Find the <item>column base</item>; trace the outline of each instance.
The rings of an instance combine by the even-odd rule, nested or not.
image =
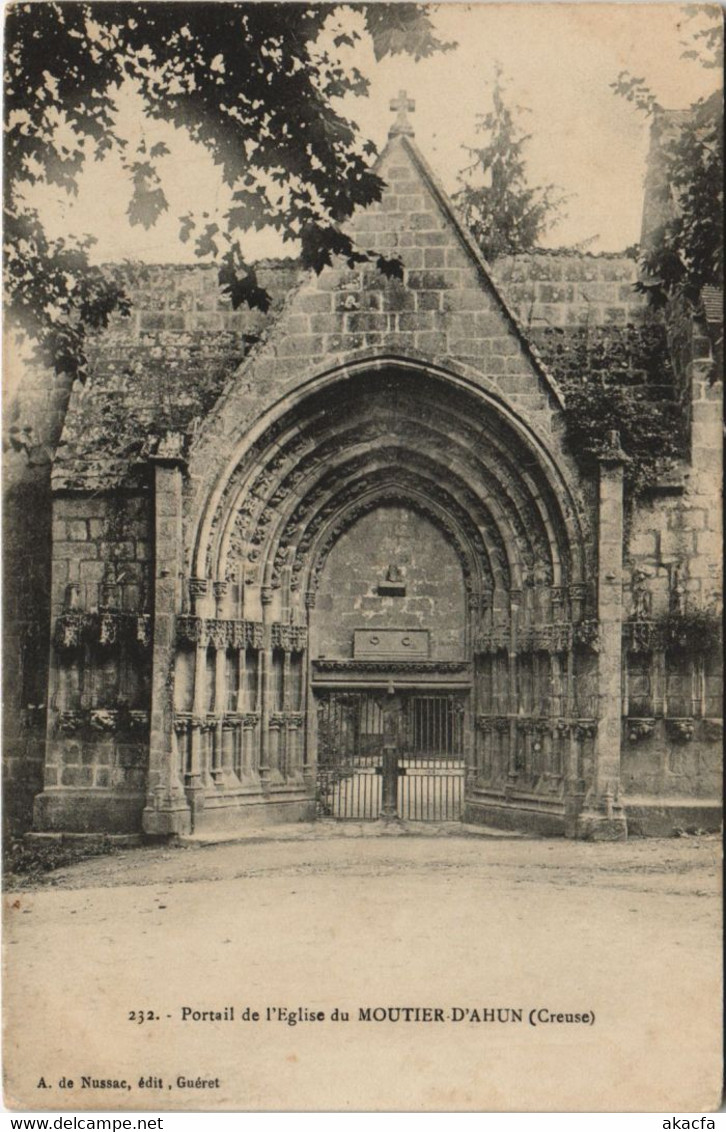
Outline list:
[[[170,837],[190,834],[192,827],[191,813],[189,808],[185,803],[181,804],[172,803],[167,807],[162,806],[158,807],[148,806],[142,811],[142,831],[145,837]]]
[[[584,810],[576,818],[573,835],[576,839],[594,841],[620,841],[627,840],[627,821],[625,815],[616,813],[610,816],[601,812],[590,810]]]

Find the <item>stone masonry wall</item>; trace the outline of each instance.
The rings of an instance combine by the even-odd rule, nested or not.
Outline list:
[[[358,520],[335,544],[322,573],[316,601],[314,656],[348,658],[352,656],[353,630],[359,628],[430,629],[431,657],[440,660],[459,660],[465,657],[465,621],[464,590],[461,566],[454,550],[428,520],[404,507],[379,508]],[[391,563],[402,569],[405,594],[400,596],[382,596],[378,589]]]
[[[215,268],[202,266],[179,267],[151,266],[130,274],[127,292],[133,304],[130,318],[115,317],[107,331],[95,342],[90,358],[91,374],[85,385],[76,384],[54,470],[55,488],[96,490],[137,485],[143,480],[146,457],[156,438],[171,430],[194,434],[225,385],[264,328],[278,315],[285,295],[298,277],[298,268],[289,260],[269,265],[258,266],[258,281],[271,294],[272,306],[267,314],[245,307],[233,312],[229,298],[221,293]]]
[[[50,478],[53,447],[61,430],[66,401],[63,382],[46,371],[33,371],[34,380],[26,380],[29,369],[6,327],[3,385],[4,456],[3,461],[3,825],[5,832],[20,833],[31,824],[33,798],[41,788],[45,743],[49,642],[51,552],[51,507]],[[26,447],[15,447],[7,441],[13,437]]]
[[[524,326],[535,331],[548,327],[607,326],[623,326],[641,321],[646,311],[646,298],[634,289],[638,276],[638,266],[635,259],[622,255],[590,255],[544,251],[501,257],[492,266],[492,274]]]
[[[670,609],[686,615],[706,611],[717,621],[722,607],[722,382],[715,372],[707,335],[693,322],[680,337],[681,349],[674,360],[683,391],[682,401],[690,410],[690,462],[681,468],[680,480],[669,492],[641,502],[633,509],[625,551],[626,571],[626,617],[645,617],[657,623]],[[697,642],[686,650],[654,649],[652,653],[631,657],[631,682],[640,694],[641,706],[631,704],[624,732],[623,783],[630,795],[718,797],[721,787],[722,717],[722,668],[720,647],[713,642],[708,648]],[[633,720],[647,713],[644,725]]]
[[[560,443],[562,423],[558,397],[540,373],[525,344],[442,203],[433,178],[406,138],[392,139],[378,169],[387,186],[381,201],[354,216],[349,226],[359,244],[402,259],[403,280],[387,279],[372,264],[350,268],[337,263],[317,276],[308,275],[288,299],[280,317],[240,369],[195,440],[190,453],[191,490],[188,501],[188,539],[192,536],[211,488],[249,427],[273,406],[281,407],[311,376],[384,352],[467,373],[472,381],[522,414],[537,436],[555,452],[558,462],[575,486],[580,477]]]
[[[148,760],[152,531],[148,494],[109,496],[56,496],[53,515],[54,549],[51,616],[54,626],[44,793],[36,806],[43,828],[137,830],[144,798]],[[70,806],[58,796],[65,788],[74,792]]]
[[[593,511],[592,492],[562,445],[563,424],[558,400],[447,213],[433,178],[413,146],[399,137],[388,147],[379,171],[388,185],[381,202],[356,215],[350,225],[360,244],[402,258],[404,280],[387,279],[371,265],[351,269],[338,263],[318,276],[302,274],[292,261],[260,265],[258,277],[274,298],[270,313],[231,310],[210,267],[144,267],[129,281],[135,311],[130,319],[117,319],[95,345],[89,382],[75,388],[52,475],[58,497],[54,517],[53,619],[66,605],[71,584],[80,608],[96,609],[109,562],[121,571],[120,602],[145,608],[151,549],[146,460],[151,441],[168,430],[184,432],[191,446],[186,501],[186,553],[209,492],[247,430],[274,405],[281,410],[310,376],[386,352],[455,370],[514,408],[546,443],[578,492],[585,517]],[[10,453],[5,462],[5,732],[6,818],[27,825],[30,801],[39,788],[45,744],[45,672],[51,621],[49,447],[43,440],[59,431],[64,393],[48,374],[30,370],[20,391],[11,387],[5,425],[32,425],[27,454]],[[706,607],[720,599],[720,387],[714,383],[706,336],[697,332],[680,338],[676,368],[691,429],[691,462],[683,465],[681,483],[636,506],[626,529],[625,617],[631,613],[633,575],[644,575],[654,614],[667,608],[677,588],[687,606]],[[626,325],[644,318],[644,299],[633,290],[637,267],[628,257],[545,252],[499,259],[490,273],[533,343],[549,328]],[[49,765],[48,786],[72,783],[130,800],[133,810],[141,796],[146,739],[89,731],[92,695],[51,681],[51,734],[59,759]],[[625,736],[624,779],[628,792],[701,795],[714,789],[717,730],[712,718],[720,692],[720,675],[713,656],[703,677],[707,720],[697,724],[695,742],[684,743],[659,723],[655,739]],[[60,712],[79,702],[87,714],[83,739],[58,731]],[[94,695],[111,702],[115,679],[102,656]],[[630,683],[640,680],[636,662]]]

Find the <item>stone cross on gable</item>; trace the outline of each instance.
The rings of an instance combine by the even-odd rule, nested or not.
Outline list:
[[[393,137],[401,135],[414,136],[414,130],[407,117],[407,112],[415,112],[415,100],[408,98],[406,90],[400,90],[397,98],[390,101],[390,111],[397,112],[397,116],[389,131],[389,137]]]

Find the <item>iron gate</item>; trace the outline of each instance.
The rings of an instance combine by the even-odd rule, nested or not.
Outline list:
[[[317,703],[317,795],[319,815],[341,819],[368,820],[380,818],[388,799],[388,810],[395,806],[395,816],[412,821],[459,821],[462,813],[465,771],[464,738],[465,698],[457,694],[396,694],[336,691],[322,694]],[[395,785],[389,784],[389,799],[384,796],[384,779],[387,774],[395,775]],[[390,795],[395,789],[395,803]]]

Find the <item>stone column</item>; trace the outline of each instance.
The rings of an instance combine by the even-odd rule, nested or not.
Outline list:
[[[259,654],[259,701],[260,723],[259,750],[259,772],[263,788],[269,785],[271,777],[270,755],[271,737],[269,733],[270,701],[270,682],[272,677],[271,608],[273,596],[270,586],[262,586],[261,596],[263,629],[263,646]]]
[[[153,473],[155,539],[154,556],[155,570],[153,624],[150,743],[146,804],[142,817],[142,831],[149,836],[168,836],[190,833],[191,815],[180,776],[174,736],[173,670],[175,651],[176,616],[181,608],[181,592],[183,561],[182,520],[182,474],[184,463],[181,454],[181,437],[173,433],[161,441],[156,456],[152,457]]]
[[[518,777],[517,762],[517,744],[518,740],[517,729],[518,701],[517,677],[518,673],[518,624],[519,610],[522,603],[522,590],[518,588],[510,591],[510,635],[508,651],[508,702],[507,711],[509,718],[508,739],[507,787],[511,788],[515,785]]]
[[[316,705],[312,685],[313,629],[313,612],[316,602],[316,591],[310,590],[305,593],[305,602],[307,633],[307,648],[303,662],[303,676],[302,701],[305,713],[304,730],[302,738],[303,748],[302,754],[303,768],[303,776],[306,784],[311,790],[314,788],[317,763]]]
[[[588,784],[589,794],[587,805],[578,818],[577,836],[592,839],[623,840],[627,835],[626,819],[617,800],[620,780],[621,734],[623,583],[623,471],[624,459],[617,432],[611,432],[607,451],[600,458],[597,613],[599,624],[598,680],[598,718],[594,749],[594,781]]]
[[[380,818],[389,821],[397,820],[398,796],[398,768],[400,744],[400,736],[399,732],[402,703],[401,697],[393,692],[391,685],[383,709],[383,722],[384,744],[383,748],[381,804]]]

